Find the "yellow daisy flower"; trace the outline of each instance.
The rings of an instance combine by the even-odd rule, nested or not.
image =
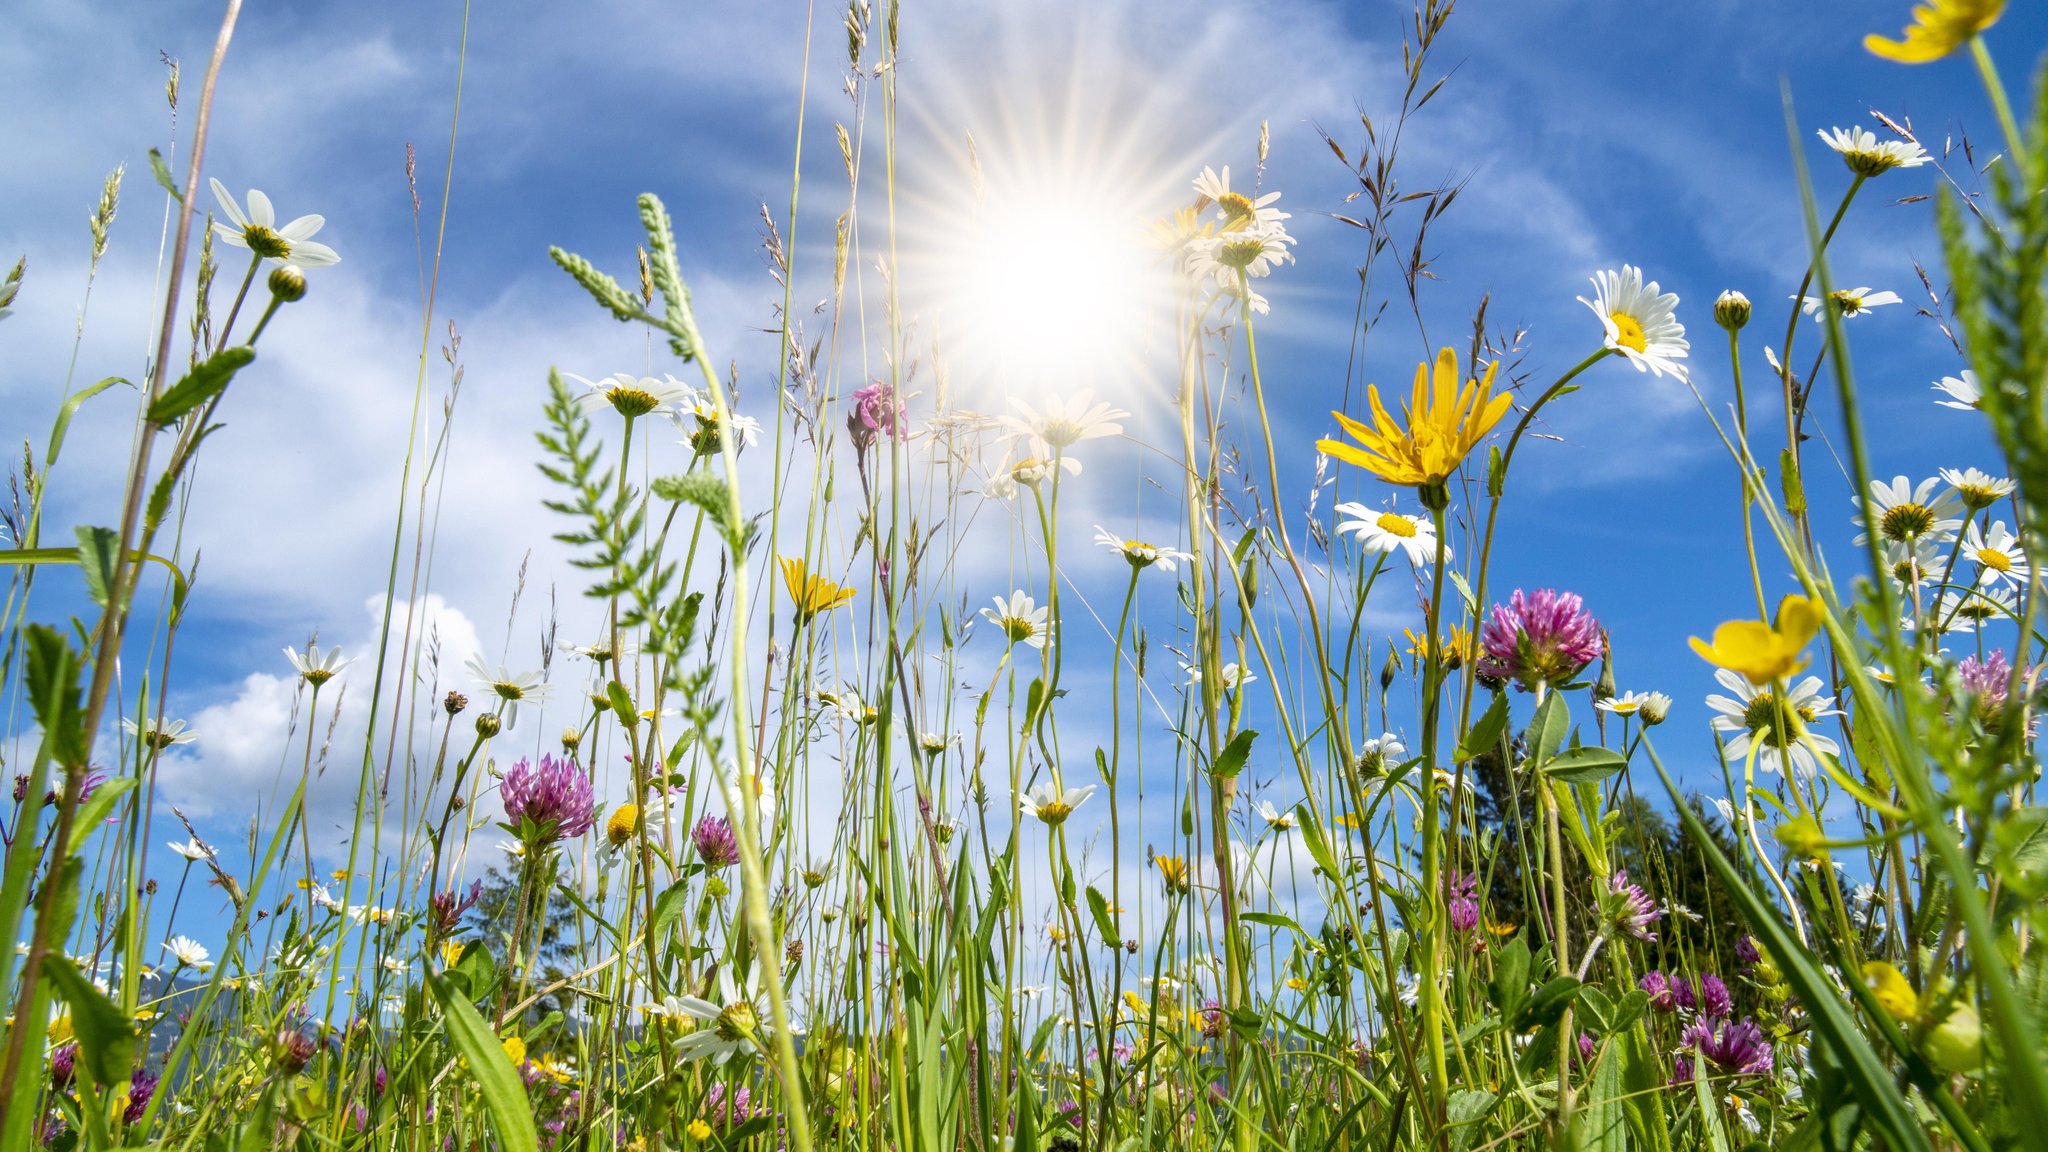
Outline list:
[[[1357,445],[1329,439],[1318,440],[1317,448],[1326,455],[1364,468],[1392,484],[1421,488],[1426,493],[1440,487],[1510,408],[1510,396],[1491,394],[1499,362],[1488,364],[1482,378],[1462,380],[1455,350],[1444,348],[1433,364],[1418,365],[1410,401],[1404,413],[1410,426],[1404,430],[1384,408],[1376,386],[1368,387],[1374,425],[1370,426],[1333,411],[1332,415]]]
[[[1926,63],[1945,58],[1996,22],[2006,6],[2006,0],[1931,0],[1912,9],[1912,23],[1905,28],[1900,39],[1894,40],[1873,34],[1865,36],[1864,45],[1868,51],[1881,58],[1908,64]]]
[[[810,574],[803,560],[781,556],[780,563],[786,587],[793,602],[800,621],[807,621],[825,612],[845,604],[854,597],[856,590],[850,587],[843,587],[823,577]]]

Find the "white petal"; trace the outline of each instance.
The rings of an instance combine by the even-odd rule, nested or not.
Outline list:
[[[248,221],[240,205],[217,178],[208,178],[212,190],[224,213],[235,225],[239,229],[247,226]],[[222,228],[222,225],[216,224],[216,228]]]
[[[251,189],[248,195],[248,223],[274,229],[276,218],[273,206],[266,194],[256,189]]]
[[[297,218],[277,230],[279,235],[290,242],[307,239],[316,234],[324,225],[324,215],[308,214]]]

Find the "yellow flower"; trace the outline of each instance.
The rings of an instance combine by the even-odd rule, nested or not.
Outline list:
[[[527,1055],[525,1043],[522,1038],[515,1035],[503,1038],[502,1047],[507,1058],[514,1067],[519,1067],[525,1064]]]
[[[1306,991],[1309,986],[1307,981],[1299,977],[1290,977],[1285,982],[1287,987],[1297,992]]]
[[[1912,9],[1912,22],[1904,29],[1901,40],[1892,40],[1873,34],[1865,37],[1864,46],[1874,55],[1896,62],[1913,64],[1932,62],[1946,57],[1997,21],[2006,7],[2006,0],[1931,0]]]
[[[1433,654],[1442,659],[1447,670],[1455,671],[1476,657],[1476,647],[1472,634],[1462,626],[1452,624],[1448,635]],[[1408,643],[1407,652],[1419,661],[1432,654],[1432,647],[1426,637],[1411,629],[1403,629]]]
[[[1863,965],[1861,971],[1863,980],[1886,1013],[1902,1022],[1910,1022],[1919,1016],[1918,996],[1906,979],[1894,965],[1881,961],[1870,961]]]
[[[799,621],[807,621],[818,615],[847,603],[853,598],[856,590],[850,587],[842,587],[823,577],[811,575],[802,559],[782,557],[780,563],[786,586],[795,607]]]
[[[1820,628],[1821,612],[1817,603],[1797,595],[1787,595],[1781,602],[1773,625],[1751,620],[1728,621],[1717,627],[1711,644],[1694,637],[1689,642],[1696,653],[1712,664],[1738,672],[1755,685],[1766,685],[1801,670],[1807,664],[1800,654]]]
[[[613,846],[621,846],[631,839],[640,826],[641,814],[638,805],[631,803],[623,803],[614,810],[607,822],[605,832],[607,840]]]
[[[72,1019],[68,1010],[59,1010],[50,1017],[46,1030],[47,1040],[52,1047],[71,1041],[74,1035]]]
[[[1376,386],[1368,387],[1374,425],[1369,427],[1340,413],[1331,413],[1358,445],[1327,439],[1317,441],[1318,450],[1336,459],[1359,466],[1393,484],[1427,489],[1443,484],[1508,410],[1511,397],[1491,395],[1498,362],[1487,365],[1483,378],[1462,382],[1455,350],[1444,348],[1432,365],[1418,365],[1410,401],[1405,411],[1410,427],[1404,431],[1383,406]]]
[[[454,968],[462,958],[465,947],[463,943],[454,940],[444,941],[440,948],[441,958],[445,968]]]
[[[1171,857],[1161,854],[1154,856],[1154,862],[1160,873],[1165,887],[1170,894],[1186,893],[1189,887],[1188,865],[1184,857]]]
[[[701,1141],[707,1139],[712,1133],[712,1127],[701,1117],[691,1121],[686,1128],[687,1133],[692,1139]]]

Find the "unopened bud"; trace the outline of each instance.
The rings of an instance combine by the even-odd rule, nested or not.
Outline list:
[[[268,278],[268,287],[273,296],[281,302],[288,303],[296,302],[306,295],[307,285],[304,273],[297,267],[290,265],[283,265],[273,269]]]
[[[503,725],[499,715],[487,712],[478,714],[475,721],[475,729],[479,737],[487,739],[496,736],[502,729]]]
[[[1743,293],[1733,290],[1726,290],[1716,300],[1714,306],[1714,317],[1717,324],[1730,332],[1740,331],[1748,322],[1752,311],[1751,303]]]

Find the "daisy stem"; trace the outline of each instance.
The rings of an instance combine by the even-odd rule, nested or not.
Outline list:
[[[1752,519],[1752,505],[1755,495],[1747,466],[1741,468],[1741,513],[1744,539],[1753,587],[1756,594],[1760,618],[1769,618],[1768,606],[1761,578]],[[1744,459],[1749,455],[1746,402],[1742,377],[1738,330],[1732,328],[1728,331],[1732,378],[1735,397],[1735,424]]]
[[[217,353],[225,348],[247,293],[262,260],[261,255],[253,255],[213,351]]]
[[[1981,35],[1973,36],[1970,42],[1971,54],[2006,139],[2008,149],[2016,165],[2023,170],[2028,166],[2026,146],[2001,79]]]
[[[1796,934],[1803,945],[1807,943],[1802,917],[1789,889],[1779,871],[1772,863],[1762,844],[1756,825],[1753,806],[1755,767],[1762,742],[1753,736],[1745,760],[1743,804],[1743,822],[1757,855],[1757,860],[1773,881],[1786,905]],[[1774,685],[1772,689],[1777,699],[1783,700],[1782,686]]]
[[[268,324],[283,302],[282,298],[273,294],[269,302],[245,343],[253,347]]]

